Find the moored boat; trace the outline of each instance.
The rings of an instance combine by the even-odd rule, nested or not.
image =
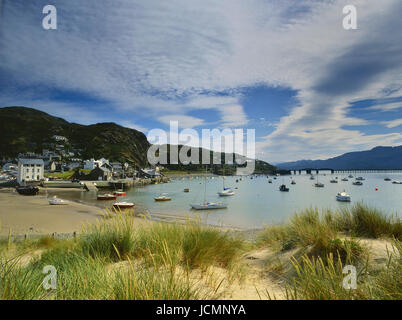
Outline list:
[[[123,202],[117,202],[113,204],[114,209],[115,208],[124,209],[128,208],[132,208],[136,205],[134,203],[122,201]]]
[[[114,192],[113,191],[113,195],[118,196],[126,196],[127,193],[122,190],[118,190]]]
[[[184,191],[185,192],[189,192],[191,190],[189,188],[185,188]]]
[[[162,194],[159,196],[154,198],[155,201],[170,201],[171,199],[172,198],[166,195],[168,194]]]
[[[396,184],[402,184],[402,181],[395,180],[391,183]]]
[[[218,203],[208,202],[207,203],[199,204],[190,204],[191,207],[196,210],[201,210],[218,209],[223,209],[227,208],[227,205],[222,203]]]
[[[35,186],[29,185],[31,186],[21,186],[16,188],[16,190],[19,194],[24,195],[37,195],[39,191],[39,188]]]
[[[342,202],[350,202],[351,200],[351,196],[344,191],[339,193],[336,196],[336,200]]]
[[[56,197],[58,196],[54,196],[53,198],[49,200],[49,204],[52,205],[67,205],[68,203],[68,202],[62,199],[58,198]]]
[[[284,192],[289,192],[289,188],[287,188],[285,184],[282,184],[279,189],[279,191]]]
[[[101,194],[103,195],[99,195],[97,196],[97,200],[114,200],[118,197],[116,195],[110,194]]]
[[[360,181],[355,181],[351,184],[356,185],[360,186],[364,184]]]

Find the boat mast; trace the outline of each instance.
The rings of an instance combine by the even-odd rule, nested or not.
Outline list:
[[[207,170],[207,165],[206,167],[206,172],[204,178],[204,204],[206,204],[206,186],[207,178],[206,180],[207,176],[206,178]]]

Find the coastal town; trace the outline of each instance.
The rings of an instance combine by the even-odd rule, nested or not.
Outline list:
[[[158,182],[167,182],[168,180],[160,171],[161,167],[147,168],[141,168],[129,165],[127,162],[123,163],[110,161],[104,158],[96,159],[81,159],[80,154],[83,150],[66,151],[67,138],[62,136],[54,135],[52,138],[55,142],[49,145],[52,149],[43,149],[41,155],[31,152],[20,154],[15,158],[1,160],[0,187],[10,187],[32,185],[46,187],[73,188],[75,187],[84,188],[88,186],[88,182],[96,183],[96,186],[102,188],[112,187],[116,184],[122,184],[128,187],[136,185],[152,184]]]

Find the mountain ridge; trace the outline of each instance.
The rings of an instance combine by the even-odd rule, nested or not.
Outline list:
[[[349,152],[335,157],[324,160],[302,160],[275,164],[279,168],[288,170],[313,169],[328,168],[336,170],[391,170],[402,169],[402,145],[400,146],[377,146],[369,150]]]

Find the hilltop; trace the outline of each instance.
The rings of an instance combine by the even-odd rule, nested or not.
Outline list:
[[[66,137],[69,141],[65,145],[67,151],[80,150],[82,159],[105,157],[113,161],[125,161],[140,166],[146,166],[147,162],[146,155],[148,149],[150,145],[145,135],[136,130],[123,127],[114,123],[99,123],[88,126],[74,123],[70,123],[63,119],[52,116],[44,112],[35,109],[23,107],[6,107],[0,109],[0,153],[1,157],[14,157],[21,153],[32,152],[41,153],[43,149],[51,148],[54,143],[53,136],[58,135]]]

